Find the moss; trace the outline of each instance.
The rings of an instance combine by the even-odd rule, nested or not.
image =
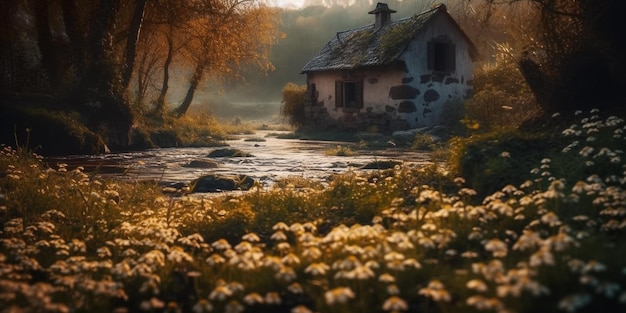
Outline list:
[[[535,166],[547,155],[552,154],[558,145],[546,134],[530,134],[513,131],[509,131],[501,133],[497,132],[465,139],[455,139],[453,143],[454,149],[451,164],[458,176],[464,177],[471,185],[470,187],[477,191],[479,195],[485,196],[501,189],[506,185],[511,184],[516,186],[521,184]]]

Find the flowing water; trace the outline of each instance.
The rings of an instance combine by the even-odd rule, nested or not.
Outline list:
[[[86,171],[109,177],[122,179],[153,180],[165,185],[180,183],[186,184],[199,177],[208,174],[247,175],[266,185],[270,185],[278,179],[293,176],[297,176],[317,180],[325,180],[329,175],[344,172],[350,169],[356,169],[370,162],[390,160],[413,164],[429,164],[429,153],[392,147],[386,149],[368,150],[357,150],[358,156],[338,156],[326,155],[324,151],[342,146],[347,147],[352,143],[291,139],[279,139],[274,136],[266,136],[271,132],[259,131],[253,135],[242,135],[226,141],[230,149],[239,149],[254,156],[248,157],[233,157],[209,158],[208,153],[225,147],[182,148],[165,148],[131,152],[100,155],[72,156],[48,160],[52,163],[67,163],[68,167],[83,166]],[[197,168],[188,166],[191,161],[207,161],[219,163],[217,168]]]

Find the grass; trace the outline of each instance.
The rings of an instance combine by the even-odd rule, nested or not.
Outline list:
[[[553,146],[526,171],[520,169],[508,184],[491,183],[479,193],[471,187],[480,176],[461,178],[437,166],[415,167],[403,166],[361,174],[350,171],[333,177],[326,184],[308,183],[298,178],[288,179],[268,188],[256,188],[244,194],[209,199],[165,197],[155,184],[108,181],[84,174],[80,168],[69,172],[63,163],[48,169],[35,154],[5,147],[0,154],[0,303],[10,311],[91,312],[131,311],[186,312],[472,312],[485,310],[503,312],[617,312],[626,310],[626,191],[626,165],[623,155],[625,121],[616,117],[600,118],[596,111],[576,116],[577,121],[554,136]],[[511,149],[518,136],[501,144],[491,137],[490,151],[483,162],[505,174],[519,170],[506,164],[521,156]]]

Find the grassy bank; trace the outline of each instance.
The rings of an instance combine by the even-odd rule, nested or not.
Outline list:
[[[491,143],[479,165],[458,172],[474,173],[470,181],[434,166],[420,168],[404,166],[362,174],[350,172],[335,176],[326,186],[296,178],[279,182],[273,189],[259,188],[241,195],[213,198],[167,198],[154,184],[107,181],[83,173],[80,169],[69,172],[63,164],[47,169],[38,158],[27,152],[5,148],[0,156],[0,307],[40,312],[102,312],[121,311],[180,312],[472,312],[476,311],[521,312],[561,311],[570,312],[614,312],[626,310],[626,163],[623,156],[624,121],[615,117],[601,118],[593,112],[576,116],[577,122],[550,137],[551,147],[526,171],[519,168],[535,159],[524,157],[525,146],[514,138],[501,145]],[[470,156],[479,155],[478,141],[458,147],[459,167]],[[481,183],[479,192],[473,188],[482,178],[496,176],[493,172],[516,181]]]

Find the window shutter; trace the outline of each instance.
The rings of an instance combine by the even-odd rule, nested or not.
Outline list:
[[[427,44],[427,67],[429,70],[433,70],[434,69],[435,61],[435,42],[433,41],[429,41]]]
[[[363,108],[364,104],[364,98],[363,91],[364,93],[363,86],[364,88],[363,80],[360,80],[355,82],[355,97],[356,107],[359,108]]]
[[[343,93],[343,83],[340,81],[335,81],[335,107],[343,107],[343,98],[344,100]]]

